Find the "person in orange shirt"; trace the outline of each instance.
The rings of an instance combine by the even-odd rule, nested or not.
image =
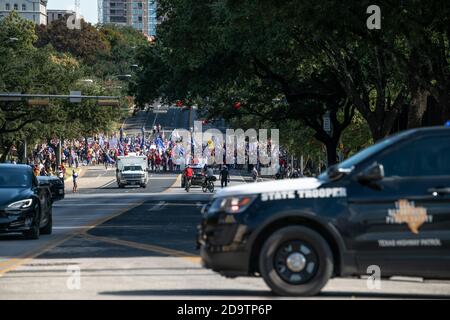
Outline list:
[[[34,165],[33,171],[35,176],[38,177],[36,176],[40,176],[40,170],[38,165]]]

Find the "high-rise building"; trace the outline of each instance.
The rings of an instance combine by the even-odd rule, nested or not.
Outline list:
[[[10,15],[11,11],[15,11],[22,17],[35,23],[39,25],[47,25],[47,0],[0,0],[0,19],[4,17]]]
[[[131,26],[135,29],[140,31],[146,35],[151,37],[156,35],[157,19],[157,0],[99,0],[99,22],[103,24],[107,24],[126,25]]]
[[[102,0],[100,5],[98,6],[102,8],[102,17],[100,17],[99,22],[103,24],[110,24],[127,25],[127,6],[128,0]]]
[[[64,10],[52,9],[48,9],[47,12],[47,24],[49,25],[51,22],[62,19],[63,18],[67,19],[70,16],[72,16],[76,14],[76,12],[72,10]]]

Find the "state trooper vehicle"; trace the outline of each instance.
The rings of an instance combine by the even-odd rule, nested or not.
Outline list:
[[[204,266],[229,277],[246,276],[262,276],[274,293],[289,296],[317,295],[332,277],[356,276],[367,275],[370,270],[379,270],[382,279],[394,276],[410,276],[434,279],[450,279],[450,128],[433,127],[406,131],[385,139],[328,170],[317,178],[308,178],[250,184],[223,189],[217,193],[211,202],[203,208],[203,219],[199,228],[198,241]]]

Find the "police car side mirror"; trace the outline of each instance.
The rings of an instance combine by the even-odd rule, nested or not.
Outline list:
[[[327,174],[330,180],[337,180],[341,179],[344,175],[351,173],[354,168],[353,167],[348,169],[344,168],[339,168],[338,164],[333,166],[329,167],[327,171]]]
[[[374,163],[365,169],[359,174],[358,174],[357,178],[359,182],[364,183],[379,181],[383,179],[385,177],[383,165],[376,163]]]

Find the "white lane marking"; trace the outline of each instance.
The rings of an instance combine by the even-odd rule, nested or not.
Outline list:
[[[159,203],[153,206],[150,209],[146,210],[150,212],[153,211],[159,211],[163,210],[166,206],[166,202],[164,201],[160,201]]]
[[[132,193],[126,195],[126,199],[138,198],[155,196],[156,197],[166,197],[170,198],[174,195],[185,195],[192,199],[191,195],[192,196],[207,196],[212,194],[203,193],[200,188],[199,190],[200,192],[192,194],[180,191],[181,192],[167,193],[160,192],[146,193]],[[122,197],[125,195],[122,193],[97,193],[95,194],[75,194],[66,195],[66,199],[77,199],[82,200],[94,198],[98,200],[104,198],[113,198]],[[134,189],[129,189],[132,190]]]
[[[84,203],[80,204],[70,203],[71,204],[68,203],[64,204],[54,204],[53,207],[56,208],[78,207],[91,206],[105,206],[103,207],[112,206],[127,206],[130,204],[124,203]],[[202,204],[198,202],[196,203],[173,203],[162,201],[161,201],[156,205],[172,206],[176,207],[179,206],[183,207],[190,206],[195,207],[202,206]],[[141,206],[153,206],[156,204],[144,204]]]
[[[246,185],[248,183],[242,175],[240,172],[239,176]]]
[[[73,203],[69,204],[65,204],[67,205],[59,204],[54,204],[53,207],[56,208],[67,208],[68,206],[73,207],[93,206],[126,206],[129,204],[123,203],[90,203],[76,204]]]

